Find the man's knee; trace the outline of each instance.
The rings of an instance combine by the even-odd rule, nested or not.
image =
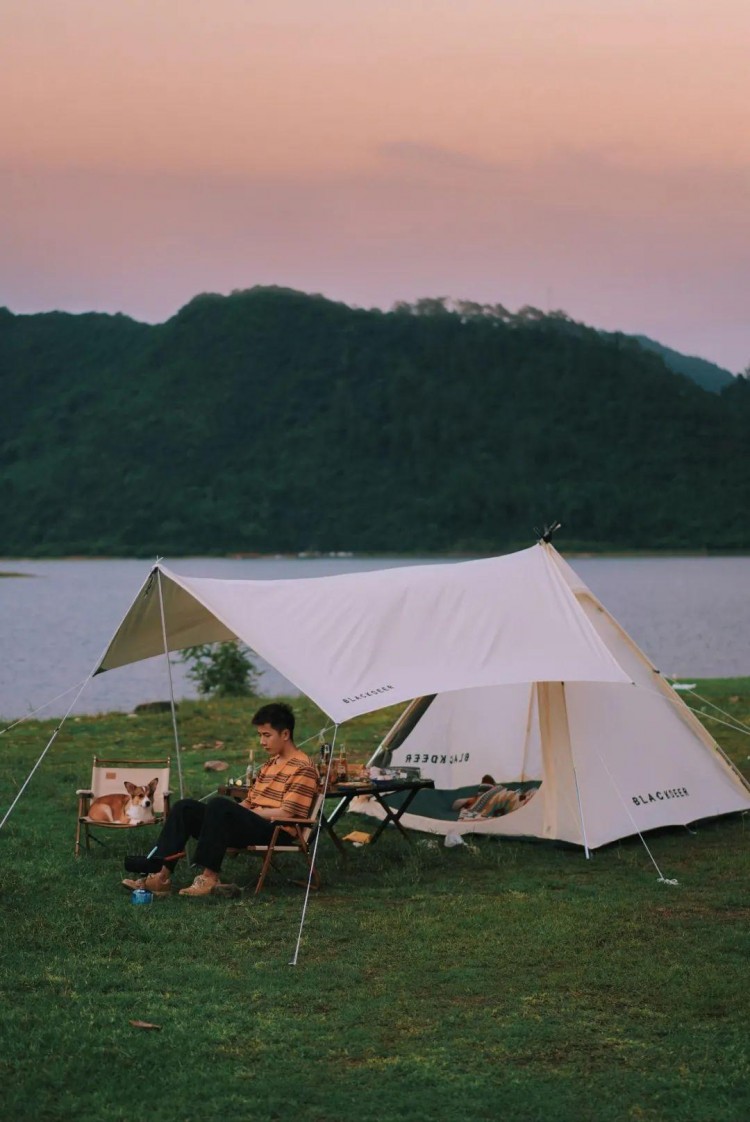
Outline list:
[[[171,813],[179,812],[188,809],[201,805],[199,801],[192,798],[182,798],[171,805]]]
[[[211,819],[222,819],[233,813],[237,805],[232,799],[221,796],[215,796],[207,801],[204,805],[207,817]]]

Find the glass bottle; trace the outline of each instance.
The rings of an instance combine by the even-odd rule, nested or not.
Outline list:
[[[245,786],[249,788],[251,787],[254,781],[255,772],[254,761],[254,752],[251,748],[248,763],[245,774]]]
[[[328,775],[330,754],[330,745],[326,742],[322,742],[320,750],[320,756],[318,764],[318,772],[321,782],[325,782]]]

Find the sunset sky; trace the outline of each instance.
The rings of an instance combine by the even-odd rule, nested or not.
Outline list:
[[[368,307],[435,295],[562,310],[594,326],[640,333],[739,371],[750,363],[750,1],[731,0],[212,0],[3,0],[0,137],[0,303],[19,313],[58,309],[120,311],[151,322],[166,319],[195,294],[277,283]]]

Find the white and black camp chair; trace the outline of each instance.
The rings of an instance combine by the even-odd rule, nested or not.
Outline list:
[[[150,760],[105,760],[94,756],[90,788],[77,790],[78,804],[77,825],[75,841],[75,857],[80,855],[83,843],[89,852],[91,839],[100,844],[105,843],[93,834],[92,830],[118,830],[151,829],[155,826],[160,828],[170,809],[170,757]],[[104,795],[121,794],[125,791],[125,783],[129,782],[137,786],[146,786],[154,777],[159,779],[153,798],[154,822],[140,824],[134,827],[128,824],[94,821],[89,816],[89,810],[93,800]]]

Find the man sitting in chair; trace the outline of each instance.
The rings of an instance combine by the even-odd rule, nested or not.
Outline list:
[[[198,838],[194,859],[203,869],[191,886],[179,890],[182,896],[203,896],[211,894],[220,883],[219,869],[227,849],[269,844],[275,828],[275,819],[304,818],[309,815],[317,791],[318,779],[315,767],[308,756],[297,748],[293,740],[295,717],[290,707],[283,703],[270,703],[260,708],[252,718],[252,724],[257,728],[261,746],[270,754],[246,799],[240,804],[230,798],[216,797],[205,803],[192,799],[182,799],[175,803],[160,834],[155,850],[148,860],[149,867],[161,861],[161,868],[140,879],[126,879],[121,882],[129,889],[145,888],[156,895],[168,895],[171,890],[171,875],[190,837]]]

